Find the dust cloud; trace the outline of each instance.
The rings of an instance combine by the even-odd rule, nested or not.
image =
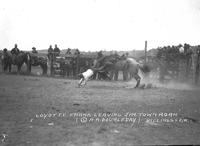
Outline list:
[[[167,79],[165,81],[161,83],[159,80],[159,76],[157,72],[152,72],[147,75],[146,76],[143,72],[139,71],[139,75],[141,78],[140,87],[145,88],[163,88],[179,90],[199,90],[200,88],[197,86],[193,84],[182,81],[182,82],[169,78],[165,78]],[[134,78],[132,79],[128,82],[127,83],[127,87],[130,88],[134,88],[136,84],[136,80]]]

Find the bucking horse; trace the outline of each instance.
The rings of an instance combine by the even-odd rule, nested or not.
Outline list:
[[[130,77],[134,77],[137,82],[135,88],[137,88],[140,84],[141,77],[138,74],[140,69],[143,73],[147,74],[146,73],[150,72],[150,67],[148,65],[137,62],[134,58],[124,58],[122,59],[119,55],[113,54],[115,55],[104,56],[97,60],[95,64],[94,63],[94,67],[99,69],[102,70],[107,71],[111,71],[115,70],[123,69],[123,70],[126,74],[126,79],[128,74],[128,73],[132,76]]]
[[[16,65],[17,67],[17,73],[19,74],[21,72],[21,68],[24,63],[26,64],[27,68],[27,73],[31,73],[29,72],[30,60],[31,58],[29,53],[21,51],[20,51],[18,55],[13,54],[9,51],[5,52],[3,52],[1,57],[3,70],[5,73],[8,69],[9,72],[11,72],[11,69],[12,65]]]

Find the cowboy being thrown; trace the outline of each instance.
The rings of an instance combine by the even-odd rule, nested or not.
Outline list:
[[[102,72],[101,73],[105,71],[102,70],[104,66],[103,67],[97,68],[92,67],[91,69],[87,69],[86,71],[78,75],[78,76],[80,79],[79,84],[78,82],[78,87],[80,87],[84,85],[86,85],[87,81],[91,78],[89,77],[92,77],[92,75],[98,72]]]

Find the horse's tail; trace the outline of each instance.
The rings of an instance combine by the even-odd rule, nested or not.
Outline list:
[[[27,62],[30,62],[31,61],[31,57],[30,53],[27,53]]]
[[[151,70],[149,65],[145,64],[140,64],[138,65],[141,71],[145,73],[149,73]]]

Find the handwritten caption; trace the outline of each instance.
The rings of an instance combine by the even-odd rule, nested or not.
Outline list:
[[[178,116],[178,113],[167,113],[163,112],[157,113],[143,113],[145,112],[137,113],[133,113],[129,112],[123,113],[87,113],[76,112],[72,113],[43,113],[37,114],[34,116],[38,119],[57,118],[55,117],[60,118],[69,117],[74,119],[76,123],[93,123],[95,122],[99,123],[103,122],[106,123],[110,122],[119,123],[139,123],[137,124],[144,122],[163,123],[171,123],[175,122],[184,123],[189,122],[188,119],[185,119]]]

